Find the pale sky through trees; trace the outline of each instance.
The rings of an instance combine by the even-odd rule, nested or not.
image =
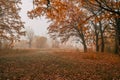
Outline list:
[[[32,8],[33,10],[32,1],[33,0],[22,0],[22,5],[20,5],[22,9],[21,10],[20,14],[22,18],[22,21],[26,22],[25,23],[25,27],[26,27],[30,26],[34,31],[36,35],[45,36],[47,36],[47,28],[49,24],[48,25],[47,20],[44,19],[46,18],[41,17],[43,18],[37,18],[32,20],[28,18],[27,13],[28,9],[30,11]]]

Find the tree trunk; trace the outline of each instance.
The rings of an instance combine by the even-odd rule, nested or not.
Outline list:
[[[103,34],[101,34],[101,52],[104,52],[105,45],[104,41]]]
[[[120,18],[115,18],[116,23],[115,30],[116,33],[115,38],[115,53],[118,54],[120,53]]]
[[[99,46],[98,41],[99,41],[97,32],[96,34],[96,52],[99,52]]]
[[[103,33],[104,33],[102,29],[102,25],[101,22],[99,22],[100,30],[101,42],[101,52],[104,52],[105,45],[104,41],[104,37]]]
[[[118,42],[118,36],[116,31],[115,42],[115,52],[113,53],[118,54],[119,53],[119,49],[118,51],[119,47]]]
[[[85,49],[83,49],[86,54],[87,50],[87,46],[85,41],[83,37],[83,43],[82,41],[83,45],[83,48]]]
[[[84,52],[86,53],[87,52],[87,48],[86,44],[82,45],[84,46]]]
[[[99,52],[99,46],[100,45],[96,44],[96,52]]]
[[[96,52],[99,52],[99,32],[97,27],[99,27],[94,23],[92,22],[93,27],[94,25],[95,35],[95,42]]]
[[[29,41],[29,48],[31,48],[31,45],[32,41],[30,39]]]
[[[0,51],[2,48],[2,42],[0,40]]]
[[[101,32],[101,52],[104,52],[105,45],[104,41],[103,32]]]
[[[82,27],[79,31],[79,29],[75,27],[76,31],[77,30],[79,37],[82,41],[81,43],[82,43],[84,50],[83,48],[84,52],[87,52],[87,47],[85,39],[85,35],[82,30]]]

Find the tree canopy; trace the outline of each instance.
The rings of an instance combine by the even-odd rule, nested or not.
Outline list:
[[[109,41],[113,39],[115,41],[114,45],[116,54],[117,53],[119,53],[120,43],[120,1],[118,0],[33,0],[34,9],[30,11],[28,11],[28,15],[31,19],[40,16],[46,16],[46,18],[51,20],[52,22],[48,29],[50,34],[52,33],[52,36],[56,37],[61,37],[63,41],[69,40],[68,39],[72,36],[76,36],[76,40],[78,36],[80,40],[80,41],[83,45],[84,49],[84,51],[88,51],[86,46],[93,44],[91,45],[98,44],[94,46],[97,48],[100,48],[101,46],[101,52],[104,52],[104,50],[107,45],[108,42],[109,44]],[[96,49],[96,51],[99,51],[99,49]],[[112,35],[112,36],[108,36],[108,35]],[[112,39],[110,38],[112,37]]]
[[[24,24],[21,20],[21,16],[20,18],[19,13],[20,9],[19,4],[21,4],[21,1],[19,0],[0,0],[0,6],[1,4],[0,9],[0,43],[2,43],[2,41],[6,40],[10,43],[9,44],[10,47],[13,42],[13,40],[19,40],[21,35],[25,35],[25,32],[23,31],[24,27]],[[0,46],[2,46],[1,44]]]

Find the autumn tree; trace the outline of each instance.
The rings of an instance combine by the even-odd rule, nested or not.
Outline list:
[[[46,46],[47,44],[47,38],[43,36],[38,36],[35,41],[35,44],[37,48],[44,48],[48,46]]]
[[[83,11],[76,6],[77,5],[73,3],[75,2],[69,1],[71,2],[67,1],[60,1],[56,0],[48,2],[49,1],[45,0],[43,1],[34,1],[34,4],[36,8],[30,12],[28,12],[28,16],[31,18],[44,15],[46,16],[46,18],[50,19],[52,22],[48,29],[49,30],[49,34],[54,38],[60,37],[61,41],[63,42],[67,41],[70,37],[75,36],[75,37],[79,37],[80,42],[83,44],[84,50],[86,53],[87,49],[86,38],[87,38],[85,34],[87,30],[87,26],[83,24],[87,23],[86,18],[87,15],[84,15],[87,13],[83,13],[86,11]],[[48,5],[49,3],[49,7]],[[38,7],[39,6],[41,7]]]
[[[92,27],[88,29],[91,29],[93,39],[93,43],[92,44],[96,43],[95,44],[96,50],[97,53],[100,49],[102,53],[103,51],[104,53],[105,45],[105,40],[104,42],[105,38],[105,31],[106,29],[109,25],[109,20],[108,22],[106,18],[103,18],[104,13],[102,13],[102,12],[97,9],[99,8],[93,7],[91,5],[91,7],[88,5],[84,5],[83,7],[89,11],[89,15],[90,14],[93,16],[94,14],[94,17],[92,17],[89,19],[89,26]]]
[[[19,40],[21,35],[25,35],[25,32],[23,31],[24,27],[23,22],[21,20],[21,16],[20,18],[19,13],[20,9],[19,4],[21,4],[21,1],[19,0],[0,0],[0,45],[1,47],[3,42],[5,39],[8,43],[9,48],[12,48],[14,46],[14,42]]]
[[[105,18],[110,21],[112,17],[114,20],[113,22],[112,20],[112,24],[116,23],[115,24],[114,27],[116,35],[115,33],[115,53],[119,53],[120,49],[120,1],[119,0],[79,0],[80,3],[80,1],[84,4],[82,5],[89,5],[89,7],[93,6],[91,7],[97,7],[99,11],[102,11],[100,12],[104,13],[104,17],[102,18]]]
[[[33,29],[29,27],[30,28],[27,28],[26,32],[26,36],[28,40],[28,43],[30,49],[32,46],[32,42],[34,38],[34,33]]]
[[[32,11],[28,12],[28,16],[31,18],[34,18],[40,16],[46,16],[46,18],[52,21],[52,23],[48,29],[50,33],[52,36],[57,37],[61,37],[62,41],[64,41],[68,40],[71,36],[75,36],[80,38],[80,40],[84,47],[84,50],[87,51],[87,45],[85,45],[90,43],[90,42],[94,43],[92,39],[93,37],[93,40],[95,36],[96,44],[96,51],[99,51],[99,47],[101,47],[101,52],[104,52],[105,46],[105,40],[106,34],[114,34],[114,33],[110,33],[107,28],[111,26],[111,23],[114,27],[115,32],[115,52],[117,53],[119,52],[120,40],[120,2],[119,0],[81,0],[33,0],[34,9]],[[96,35],[92,34],[92,29],[93,29],[95,34]],[[92,28],[89,27],[92,25]],[[99,42],[101,43],[99,46]]]

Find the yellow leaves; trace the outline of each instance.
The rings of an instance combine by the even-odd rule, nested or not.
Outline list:
[[[50,6],[49,7],[45,7],[47,6],[47,0],[36,0],[34,1],[35,5],[36,8],[29,12],[28,11],[28,16],[31,18],[38,17],[36,16],[46,15],[46,18],[53,20],[60,21],[64,19],[66,14],[64,13],[66,12],[68,8],[67,9],[67,4],[65,3],[63,2],[65,1],[57,0],[52,1],[54,0],[50,0]]]
[[[46,15],[47,17],[52,19],[53,17],[54,19],[54,15],[53,15],[51,10],[49,8],[46,13]]]
[[[38,7],[34,10],[37,15],[41,14],[43,10],[41,7]]]
[[[28,13],[28,18],[29,16],[32,20],[34,17],[37,17],[45,14],[43,14],[45,11],[46,10],[42,7],[38,7],[33,10],[31,11],[28,11],[27,15]]]
[[[47,2],[48,4],[47,0],[34,0],[34,3],[36,4],[34,4],[36,8],[29,12],[28,13],[30,18],[32,15],[33,18],[38,16],[42,14],[46,14],[47,18],[54,19],[59,19],[60,17],[64,18],[61,16],[64,16],[66,9],[67,11],[67,6],[66,8],[67,4],[63,1],[59,0],[50,0],[50,7],[48,8],[44,6],[47,6]]]
[[[54,6],[61,6],[63,4],[59,1],[57,0],[54,2]]]
[[[87,10],[81,11],[80,10],[80,9],[83,10],[81,7],[83,6],[76,6],[78,5],[82,5],[84,6],[86,2],[85,0],[75,0],[77,1],[72,0],[68,1],[70,0],[66,1],[68,0],[63,1],[65,0],[50,0],[50,7],[48,8],[46,7],[48,2],[48,0],[34,0],[34,3],[36,3],[35,6],[36,8],[30,12],[27,12],[31,14],[31,16],[36,17],[41,15],[44,14],[48,17],[47,18],[58,21],[61,21],[61,19],[65,19],[67,15],[70,15],[70,18],[74,20],[74,21],[77,20],[77,15],[83,15],[81,16],[85,17],[84,15],[88,16],[85,14],[87,14]],[[96,17],[95,20],[96,23],[103,19],[104,18],[109,18],[111,17],[110,13],[105,13],[105,16],[104,14],[99,16],[100,17]],[[116,4],[113,6],[119,7],[120,3],[120,1],[114,2],[116,1],[109,1],[111,2],[105,1],[108,2],[108,6],[111,4],[109,3]],[[91,4],[96,4],[96,0],[87,0],[89,1],[87,4],[93,3]],[[95,9],[93,10],[97,10],[99,8],[94,7]],[[72,13],[74,12],[74,14],[70,14]],[[89,6],[91,7],[90,4]]]
[[[36,6],[46,4],[47,6],[47,0],[34,0],[34,3],[32,4],[38,5]]]

